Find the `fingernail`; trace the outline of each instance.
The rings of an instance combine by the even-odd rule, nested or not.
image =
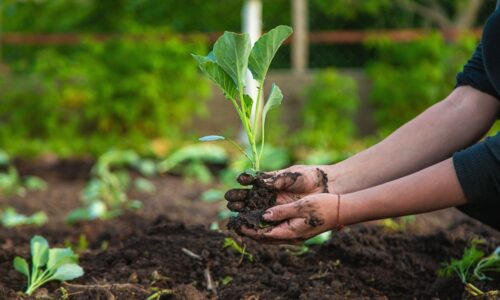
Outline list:
[[[271,211],[273,210],[267,210],[263,213],[263,217],[265,220],[269,220],[272,219],[273,212]]]

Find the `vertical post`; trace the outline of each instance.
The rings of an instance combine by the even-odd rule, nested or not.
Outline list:
[[[292,19],[294,30],[293,40],[292,47],[292,66],[294,73],[299,75],[305,73],[308,67],[309,48],[308,35],[308,0],[292,0]]]
[[[250,37],[252,45],[258,40],[261,35],[262,31],[262,5],[261,0],[247,0],[243,7],[242,14],[242,26],[243,32],[248,33]],[[251,71],[247,71],[246,81],[245,92],[249,95],[255,100],[252,107],[251,118],[251,122],[256,119],[256,115],[263,109],[257,107],[257,101],[258,91],[259,87],[257,81],[254,80],[250,72]]]

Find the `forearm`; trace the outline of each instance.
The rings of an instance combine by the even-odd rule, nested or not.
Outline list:
[[[466,198],[459,183],[451,158],[410,175],[365,190],[343,195],[341,205],[341,222],[346,225],[384,218],[401,216],[405,215],[422,213],[455,206],[461,205],[466,203]]]
[[[371,187],[415,172],[450,157],[456,151],[476,142],[484,135],[494,122],[498,109],[498,100],[491,96],[469,87],[465,86],[454,90],[449,97],[433,106],[403,126],[381,142],[354,156],[342,162],[328,168],[329,179],[332,180],[337,192],[343,193],[356,191]]]

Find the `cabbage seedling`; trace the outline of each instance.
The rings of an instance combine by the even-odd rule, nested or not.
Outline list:
[[[23,225],[33,225],[40,226],[46,223],[48,219],[47,215],[42,211],[40,211],[30,216],[23,215],[18,213],[15,209],[11,207],[7,207],[2,212],[0,209],[0,222],[3,226],[8,227],[13,227]]]
[[[83,269],[78,265],[78,256],[69,248],[53,248],[49,249],[49,245],[46,239],[37,235],[31,239],[30,245],[32,260],[31,272],[27,261],[21,257],[15,257],[13,263],[14,269],[27,277],[27,285],[26,294],[30,295],[38,288],[47,282],[55,280],[64,281],[71,280],[82,276],[84,273]]]
[[[251,151],[250,155],[233,141],[222,136],[214,135],[202,137],[199,141],[209,141],[226,140],[234,144],[251,161],[254,171],[259,171],[265,138],[265,123],[268,112],[281,104],[283,99],[283,94],[277,85],[273,84],[261,114],[256,113],[252,120],[252,107],[260,108],[262,93],[268,70],[273,59],[280,46],[293,32],[292,27],[280,25],[262,36],[252,48],[249,35],[230,32],[225,32],[215,43],[212,51],[206,56],[192,55],[198,61],[200,69],[223,91],[226,98],[231,101],[236,110],[245,131]],[[245,80],[248,69],[259,85],[258,94],[256,100],[244,93]],[[257,139],[260,125],[260,145],[258,150]]]

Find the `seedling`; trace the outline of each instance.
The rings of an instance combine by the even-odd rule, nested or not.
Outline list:
[[[4,227],[13,227],[23,225],[34,225],[39,226],[44,224],[48,221],[48,217],[45,213],[41,211],[34,214],[30,216],[23,215],[18,213],[15,209],[11,207],[7,207],[2,211],[0,211],[0,221]]]
[[[150,176],[156,173],[156,167],[153,161],[141,159],[134,151],[117,151],[113,150],[101,155],[92,170],[92,177],[80,195],[85,206],[74,210],[67,217],[68,222],[73,223],[81,220],[108,219],[115,217],[123,213],[124,210],[142,208],[141,201],[129,199],[127,195],[131,180],[126,168],[133,168],[137,170],[145,176]],[[149,180],[140,177],[134,180],[134,187],[139,190],[150,193],[154,191],[154,186]]]
[[[0,169],[3,169],[0,172],[0,195],[9,196],[13,195],[24,196],[28,190],[43,190],[47,188],[46,182],[39,178],[34,176],[27,176],[23,178],[20,176],[16,168],[12,164],[9,156],[4,152],[0,150]]]
[[[500,272],[500,246],[490,255],[484,258],[485,253],[475,247],[482,241],[478,240],[473,240],[471,246],[465,249],[462,258],[458,259],[453,259],[448,263],[443,264],[443,268],[438,271],[438,275],[445,277],[451,276],[452,273],[456,273],[464,285],[467,292],[474,296],[485,295],[485,293],[471,283],[474,280],[482,280],[491,279],[484,274],[486,272]],[[486,293],[487,294],[491,294],[498,291],[491,291]]]
[[[479,261],[474,269],[473,273],[475,277],[479,280],[491,280],[491,278],[485,275],[485,272],[500,272],[500,246],[496,248],[496,249],[492,254],[484,258]]]
[[[145,300],[159,300],[163,297],[161,296],[171,295],[174,293],[172,289],[161,289],[153,287],[152,286],[151,290],[153,293]]]
[[[230,238],[225,238],[223,248],[231,248],[235,250],[237,252],[242,255],[242,260],[245,256],[251,262],[253,262],[253,255],[246,251],[246,247],[245,246],[241,247],[234,239]]]
[[[198,61],[200,70],[219,86],[227,99],[231,101],[235,108],[246,134],[251,153],[247,153],[237,143],[223,136],[213,135],[202,137],[199,141],[211,141],[226,140],[233,144],[251,161],[254,172],[259,170],[265,139],[265,123],[268,112],[282,103],[283,95],[279,87],[273,84],[261,114],[258,113],[258,109],[261,105],[263,89],[268,70],[273,59],[280,46],[293,32],[291,27],[281,25],[263,35],[252,48],[249,34],[239,34],[231,32],[225,32],[216,42],[212,51],[206,56],[192,55]],[[259,84],[258,97],[254,99],[249,95],[245,94],[244,89],[246,84],[245,80],[248,69]],[[260,125],[260,145],[258,150],[257,139]]]
[[[298,256],[304,255],[310,251],[310,247],[314,245],[322,245],[329,241],[331,237],[332,233],[331,231],[326,231],[305,241],[303,244],[294,248],[290,248],[290,254]]]
[[[229,284],[233,281],[233,277],[228,275],[229,276],[225,276],[222,280],[222,286],[225,286]]]
[[[49,245],[46,239],[37,235],[32,238],[30,244],[32,263],[31,272],[27,262],[24,258],[17,256],[13,262],[14,269],[27,277],[27,285],[26,294],[31,295],[37,289],[47,282],[55,280],[64,281],[71,280],[82,276],[84,273],[83,269],[78,265],[78,256],[69,248],[53,248],[49,249]]]

